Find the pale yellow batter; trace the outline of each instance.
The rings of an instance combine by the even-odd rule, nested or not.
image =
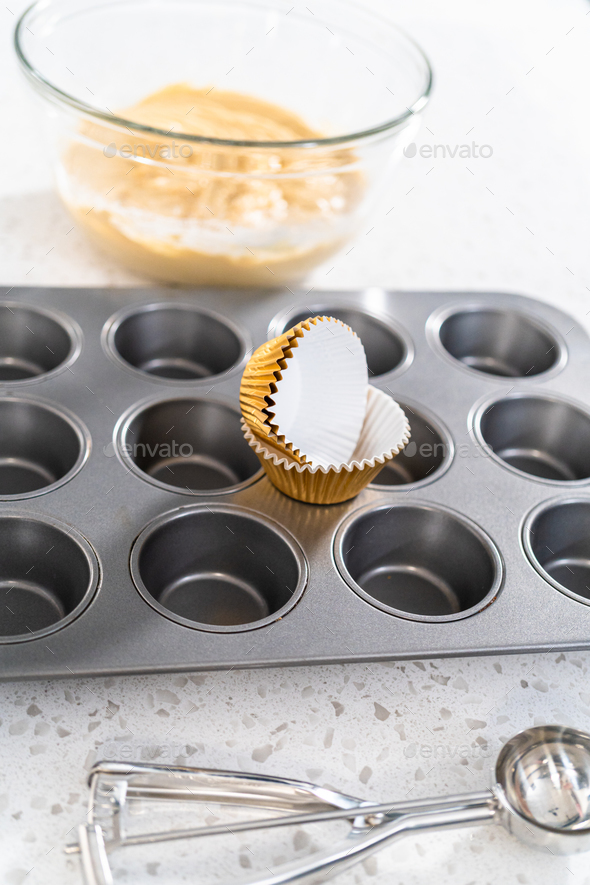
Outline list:
[[[117,131],[97,123],[86,123],[78,138],[64,153],[59,179],[60,192],[78,221],[97,241],[135,271],[167,281],[195,284],[271,286],[301,277],[342,245],[351,233],[353,214],[363,195],[362,176],[356,166],[357,159],[350,149],[228,147],[183,141],[181,133],[235,141],[281,141],[314,140],[321,137],[292,112],[256,98],[218,89],[200,90],[181,83],[167,87],[120,113],[124,118],[170,133],[167,138],[150,133]]]

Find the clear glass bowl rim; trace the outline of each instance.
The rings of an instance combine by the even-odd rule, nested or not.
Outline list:
[[[428,58],[417,42],[398,26],[379,16],[369,12],[354,3],[345,2],[349,9],[392,29],[416,51],[424,66],[425,86],[419,95],[403,113],[377,126],[344,135],[312,140],[278,141],[257,141],[220,139],[184,133],[175,133],[176,138],[189,142],[224,147],[240,147],[260,149],[274,149],[332,147],[371,138],[398,128],[412,116],[422,111],[429,99],[433,83],[433,72]],[[168,132],[101,111],[56,87],[30,62],[23,47],[22,37],[36,11],[45,9],[49,5],[58,5],[59,1],[50,4],[50,0],[37,0],[28,6],[17,21],[14,32],[14,47],[17,58],[24,72],[38,91],[80,113],[108,124],[113,128],[126,128],[131,127],[135,130],[162,138],[170,137]]]

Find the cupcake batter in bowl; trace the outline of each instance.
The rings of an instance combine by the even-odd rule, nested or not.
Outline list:
[[[363,178],[352,149],[338,146],[310,156],[304,145],[322,137],[296,115],[283,108],[257,98],[215,88],[197,89],[184,83],[168,86],[121,112],[119,116],[170,134],[164,141],[157,133],[116,129],[84,120],[79,135],[65,147],[58,180],[60,193],[79,223],[102,245],[133,270],[159,278],[189,284],[272,286],[301,276],[340,247],[350,235],[355,212],[364,194]],[[219,140],[212,143],[174,139],[174,131]],[[252,142],[264,142],[262,147],[252,146]],[[286,148],[285,142],[300,143]]]
[[[24,74],[45,103],[51,154],[59,192],[78,223],[107,252],[143,276],[186,285],[277,287],[301,278],[358,234],[371,229],[370,212],[386,195],[403,148],[415,138],[432,86],[432,70],[422,50],[390,20],[342,0],[315,0],[312,15],[307,7],[286,8],[280,0],[71,0],[38,0],[23,13],[15,28],[15,51]]]

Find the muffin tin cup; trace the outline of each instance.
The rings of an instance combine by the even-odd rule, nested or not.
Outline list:
[[[105,351],[119,365],[129,370],[168,384],[193,384],[199,381],[207,381],[236,370],[244,361],[246,353],[251,349],[249,337],[228,319],[194,304],[179,302],[158,302],[129,307],[119,310],[103,328],[102,341]]]
[[[13,470],[17,483],[0,508],[0,676],[0,678],[44,678],[399,659],[590,648],[590,383],[589,338],[578,323],[548,305],[501,293],[396,293],[373,288],[356,293],[310,292],[203,290],[183,294],[163,290],[12,289],[11,299],[24,310],[60,320],[62,330],[84,328],[84,338],[69,337],[53,368],[26,380],[0,383],[0,495]],[[281,493],[262,472],[257,456],[241,435],[239,403],[240,375],[251,343],[258,347],[281,327],[315,310],[344,319],[359,333],[372,367],[371,389],[400,403],[411,424],[410,444],[353,499],[327,505],[304,504]],[[523,360],[536,348],[538,375],[489,374],[500,355],[525,373],[514,338],[522,342]],[[454,356],[436,343],[437,329],[450,318],[444,337]],[[42,383],[33,397],[17,384]],[[485,359],[478,367],[460,361],[473,355]]]
[[[93,549],[83,536],[72,527],[46,516],[12,510],[0,512],[0,644],[12,644],[45,637],[65,627],[79,617],[92,600],[97,590],[99,579],[99,564]]]
[[[78,324],[60,311],[39,306],[13,301],[0,300],[0,385],[10,387],[27,385],[53,377],[71,366],[79,355],[82,343],[82,334]]]
[[[413,401],[397,394],[393,396],[408,418],[411,428],[411,439],[401,452],[383,468],[373,481],[370,487],[378,491],[389,492],[398,490],[407,492],[409,488],[414,489],[428,484],[441,478],[451,465],[455,447],[450,433],[446,427],[427,410]]]
[[[370,379],[401,374],[410,366],[414,355],[413,343],[408,333],[400,326],[387,317],[339,300],[335,303],[327,300],[320,303],[293,308],[276,316],[268,326],[268,338],[270,339],[282,334],[301,322],[316,316],[328,316],[340,320],[351,328],[360,338],[364,346]]]
[[[284,617],[298,602],[305,588],[308,572],[306,560],[296,540],[277,524],[257,513],[239,507],[213,504],[187,507],[162,515],[147,526],[136,540],[131,555],[131,575],[140,594],[158,612],[184,626],[208,632],[232,633],[252,630],[266,626]]]
[[[474,303],[443,308],[433,313],[428,321],[426,330],[429,341],[437,353],[460,369],[496,381],[506,378],[522,379],[549,377],[561,371],[567,360],[567,350],[563,339],[556,330],[530,314],[514,309],[501,309],[488,304]]]
[[[0,398],[0,502],[36,497],[53,491],[71,480],[82,467],[90,454],[90,436],[86,428],[77,417],[63,408],[42,400],[12,395]]]
[[[497,548],[488,536],[473,522],[447,508],[424,502],[412,501],[412,503],[372,505],[349,515],[336,534],[334,553],[338,570],[351,589],[367,602],[390,615],[425,622],[448,622],[470,617],[493,603],[501,589],[503,578],[503,564]]]
[[[562,593],[583,604],[590,605],[590,498],[555,498],[538,506],[529,514],[524,523],[522,536],[524,549],[532,565],[545,580]]]
[[[474,408],[469,424],[480,446],[503,467],[527,479],[564,486],[576,486],[590,481],[590,410],[569,398],[536,390],[530,392],[516,391],[499,398],[487,398]]]
[[[163,489],[193,496],[219,494],[238,491],[258,480],[263,474],[256,456],[242,436],[239,410],[231,404],[217,399],[187,396],[170,399],[151,399],[131,409],[116,425],[114,437],[115,450],[121,461],[140,478]]]

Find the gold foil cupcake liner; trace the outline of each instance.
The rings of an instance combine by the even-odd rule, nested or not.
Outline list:
[[[355,497],[373,480],[387,462],[397,455],[409,441],[411,432],[409,423],[403,411],[391,397],[376,388],[369,387],[365,418],[357,445],[351,461],[338,467],[315,466],[295,460],[291,453],[286,453],[268,434],[265,439],[257,436],[246,421],[242,419],[242,430],[249,445],[253,448],[270,480],[280,491],[297,500],[308,503],[321,504],[339,503]]]
[[[364,420],[368,382],[365,353],[358,336],[342,321],[329,317],[313,317],[298,324],[286,332],[259,347],[248,362],[241,381],[240,400],[243,417],[255,436],[297,462],[328,465],[345,463],[352,456]],[[322,385],[316,383],[316,379],[323,379]]]

